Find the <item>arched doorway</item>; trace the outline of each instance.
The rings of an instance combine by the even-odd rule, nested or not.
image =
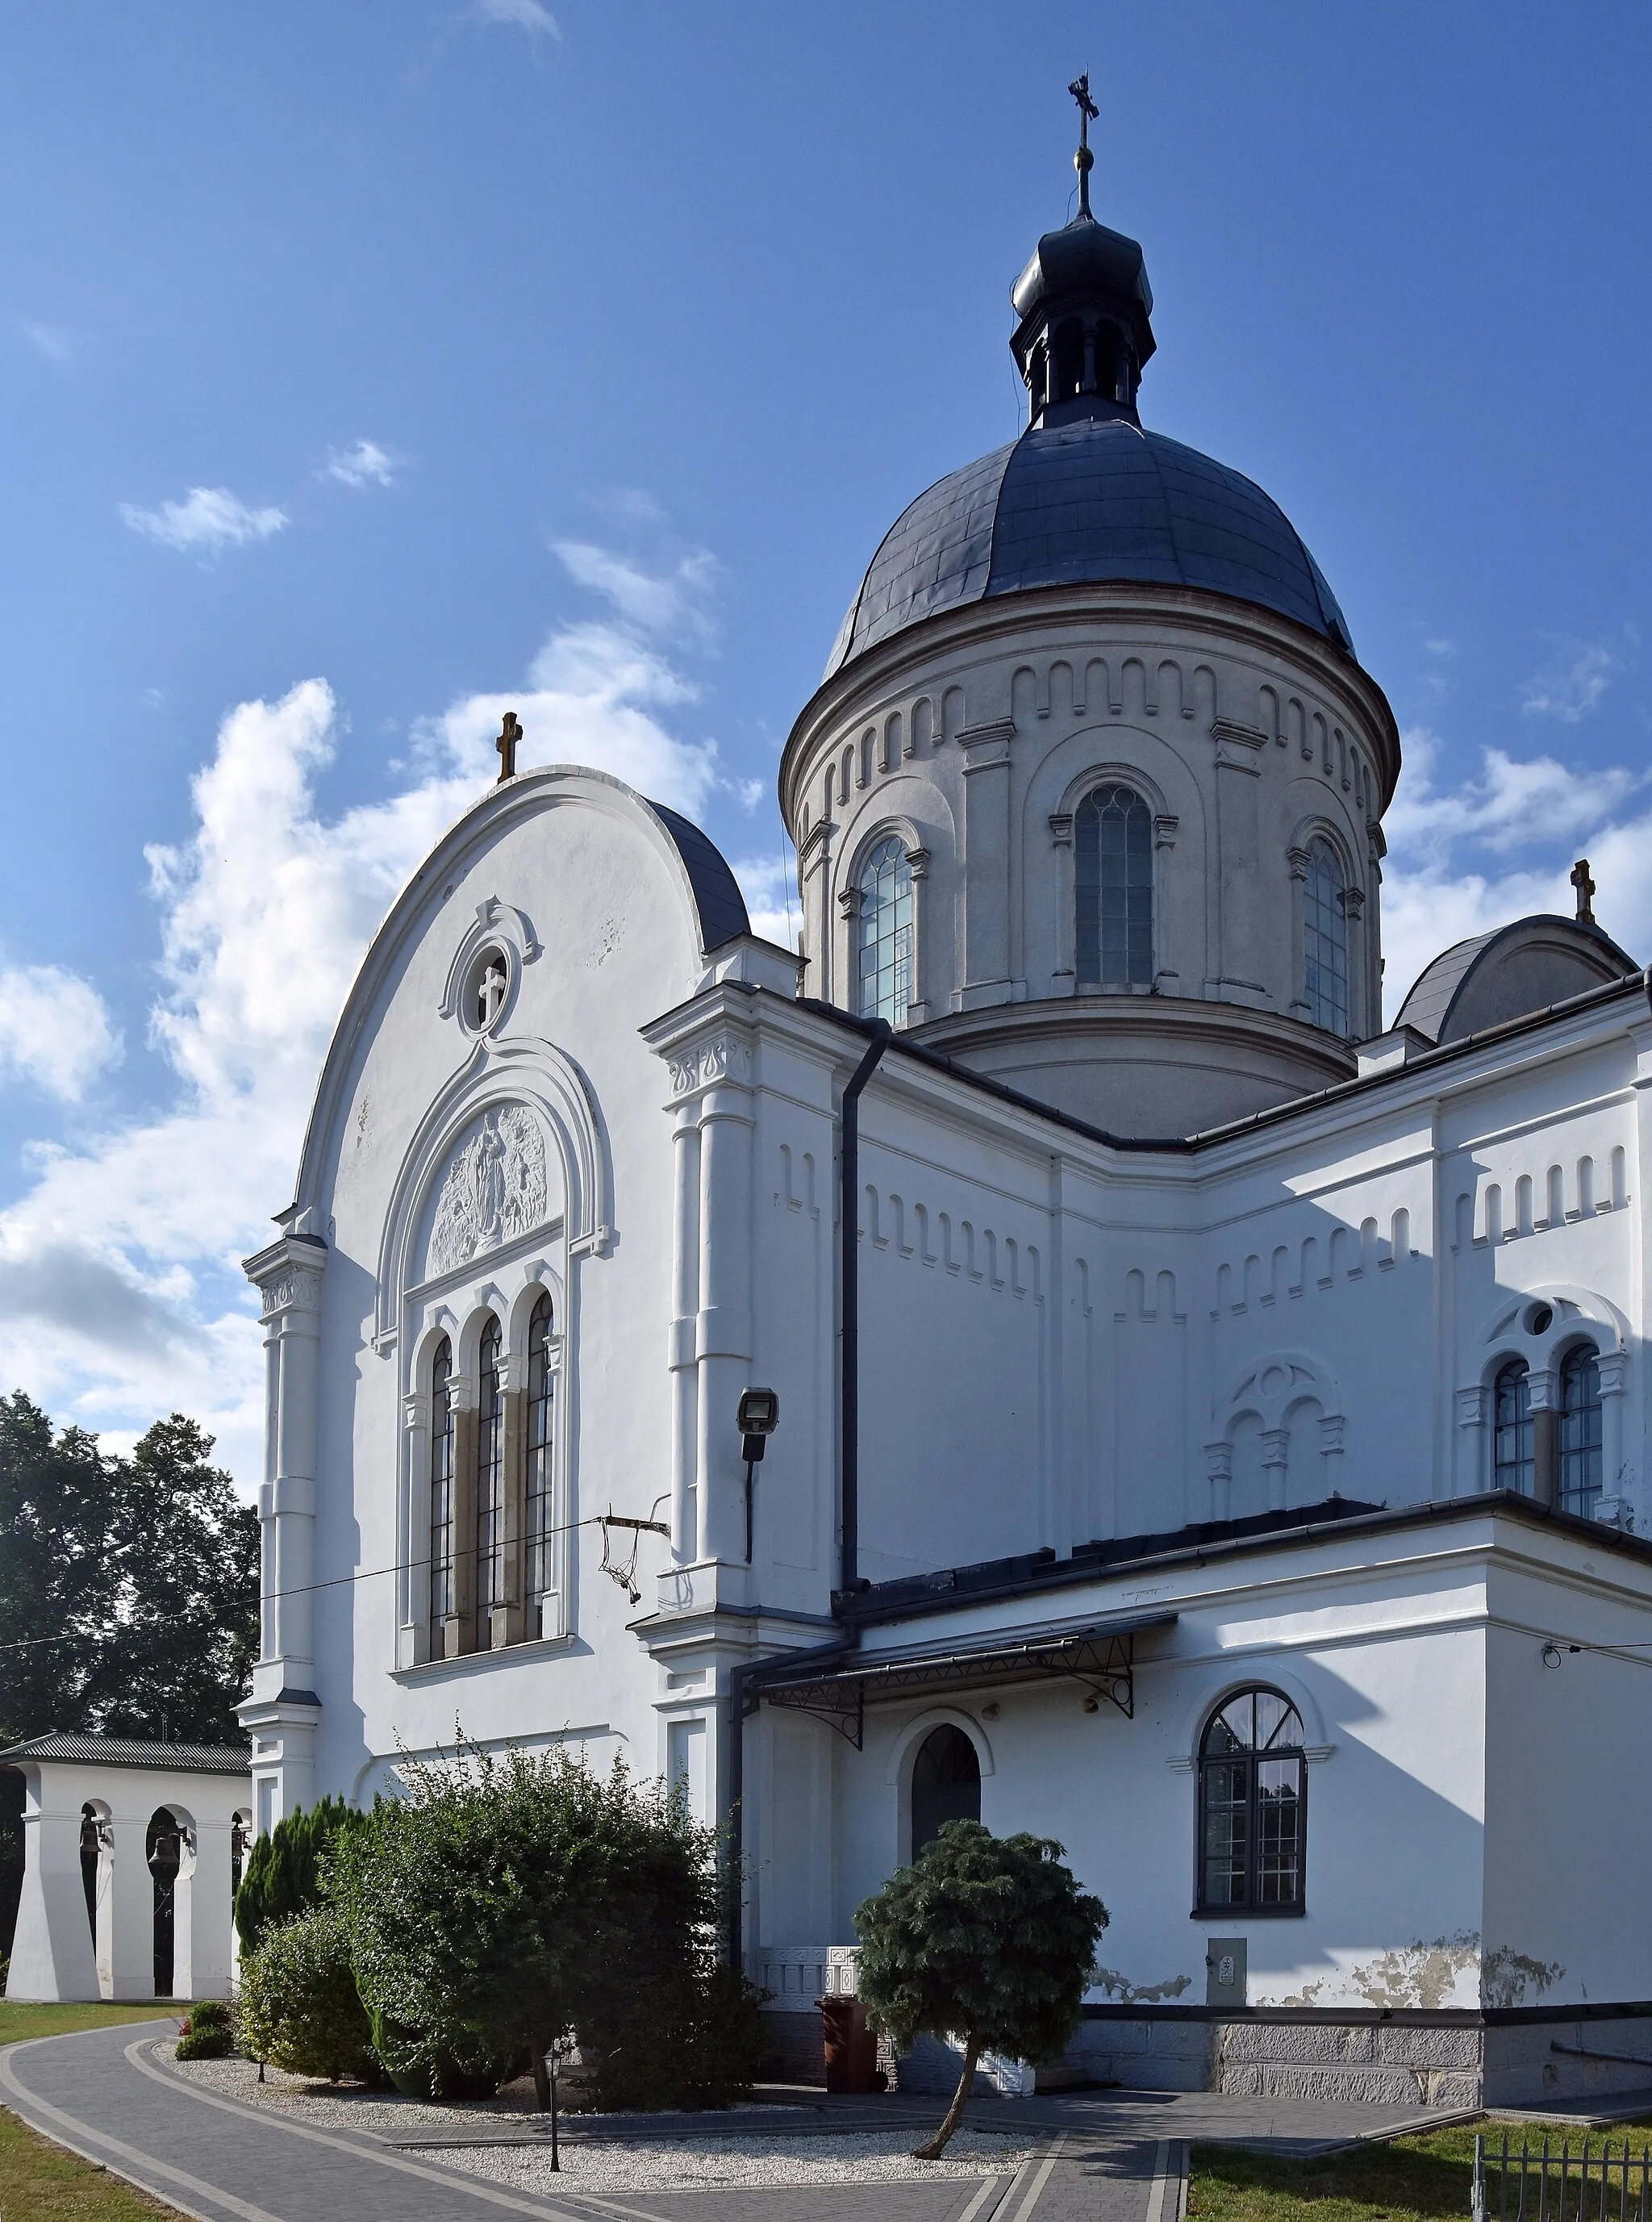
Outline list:
[[[173,1995],[177,1883],[184,1849],[182,1831],[176,1816],[164,1806],[153,1813],[146,1835],[146,1855],[153,1885],[153,1967],[154,1996],[171,1999]]]
[[[946,1823],[953,1819],[980,1820],[980,1769],[976,1750],[969,1737],[954,1724],[946,1723],[931,1731],[920,1746],[914,1760],[911,1779],[911,1856],[915,1861]]]

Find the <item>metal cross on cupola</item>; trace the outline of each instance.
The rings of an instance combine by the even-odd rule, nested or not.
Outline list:
[[[1089,174],[1093,164],[1093,155],[1088,146],[1087,128],[1089,121],[1098,120],[1098,110],[1091,95],[1087,71],[1070,84],[1068,90],[1077,104],[1080,113],[1080,145],[1073,158],[1079,178],[1079,214],[1081,218],[1091,216],[1089,200]]]
[[[501,731],[494,744],[502,763],[497,780],[501,782],[515,775],[516,747],[523,735],[515,711],[508,711],[504,715]]]

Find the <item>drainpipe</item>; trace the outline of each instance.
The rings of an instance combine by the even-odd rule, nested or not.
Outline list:
[[[889,1023],[879,1020],[875,1035],[842,1095],[840,1150],[840,1350],[841,1390],[840,1446],[841,1591],[848,1595],[858,1584],[858,1108],[860,1096],[892,1037]]]

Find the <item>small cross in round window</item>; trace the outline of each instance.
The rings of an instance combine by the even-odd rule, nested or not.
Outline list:
[[[495,951],[489,954],[477,990],[477,1022],[484,1031],[492,1026],[504,1001],[508,982],[504,964],[499,954]]]

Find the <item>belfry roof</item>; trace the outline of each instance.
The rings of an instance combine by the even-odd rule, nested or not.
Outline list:
[[[0,1752],[0,1765],[22,1765],[47,1761],[168,1771],[249,1775],[251,1754],[244,1748],[109,1738],[93,1734],[47,1732]]]

